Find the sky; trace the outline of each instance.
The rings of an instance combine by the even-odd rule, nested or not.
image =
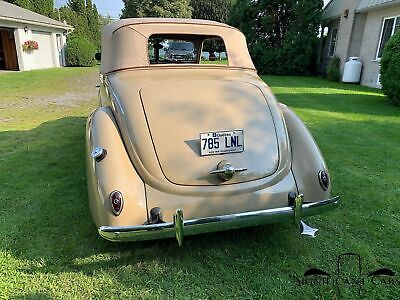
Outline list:
[[[92,0],[92,2],[97,5],[96,6],[98,10],[101,15],[110,15],[112,18],[119,19],[121,12],[122,7],[123,9],[123,4],[122,0]],[[54,0],[55,6],[55,7],[59,7],[65,5],[67,1],[68,0]]]
[[[94,4],[95,3],[98,10],[101,15],[109,15],[113,18],[117,19],[119,18],[121,13],[121,9],[123,8],[123,4],[122,0],[92,0]],[[66,4],[67,0],[54,0],[56,8]],[[325,5],[331,0],[324,0],[324,5]]]

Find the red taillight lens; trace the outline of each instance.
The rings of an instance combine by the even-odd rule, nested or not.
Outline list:
[[[324,170],[320,170],[318,174],[319,182],[323,190],[326,191],[328,189],[329,185],[329,178],[328,173]]]
[[[110,195],[110,198],[112,210],[114,214],[114,215],[118,216],[121,212],[123,208],[123,197],[121,192],[117,191],[113,191]]]

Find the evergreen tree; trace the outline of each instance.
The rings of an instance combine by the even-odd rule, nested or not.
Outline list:
[[[191,5],[193,9],[192,18],[199,19],[213,20],[224,23],[226,22],[228,18],[231,5],[231,0],[191,0]]]
[[[293,0],[237,0],[232,9],[229,20],[232,25],[239,28],[243,31],[247,38],[251,55],[255,64],[259,71],[263,73],[280,74],[307,74],[313,71],[313,65],[316,55],[318,36],[318,32],[322,14],[323,0],[305,0],[301,1]]]
[[[88,23],[89,30],[92,37],[92,39],[93,43],[97,46],[99,46],[101,42],[100,29],[100,20],[97,8],[95,4],[92,4],[91,0],[87,0],[86,3],[86,15]]]
[[[140,17],[156,17],[179,18],[190,18],[192,14],[192,8],[190,5],[190,0],[123,0],[124,6],[121,18]]]
[[[61,19],[66,21],[69,24],[75,28],[70,38],[77,36],[81,36],[86,38],[98,48],[100,47],[100,26],[99,15],[96,7],[91,0],[68,0],[67,5],[60,8],[60,13]]]
[[[74,11],[79,14],[84,14],[86,10],[86,7],[85,0],[68,0],[67,5],[70,8]]]
[[[35,12],[49,17],[54,17],[54,7],[53,0],[6,0],[6,1],[19,6]]]

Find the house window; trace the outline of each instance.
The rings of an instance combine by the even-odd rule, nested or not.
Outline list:
[[[381,33],[380,37],[378,50],[376,55],[376,59],[380,59],[382,56],[384,48],[386,44],[390,38],[396,31],[400,29],[400,16],[396,17],[386,18],[383,20],[383,24]]]
[[[332,57],[334,55],[336,46],[337,38],[338,29],[336,28],[332,30],[332,32],[329,48],[329,56]]]

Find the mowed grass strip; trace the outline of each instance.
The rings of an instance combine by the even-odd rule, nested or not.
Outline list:
[[[343,196],[340,210],[307,219],[308,223],[321,229],[320,235],[315,239],[302,238],[292,224],[277,224],[185,238],[183,249],[173,239],[135,243],[114,244],[99,238],[90,216],[86,191],[84,144],[86,117],[96,105],[96,69],[63,69],[49,70],[0,75],[0,298],[54,298],[58,299],[117,298],[242,298],[293,299],[358,297],[357,285],[328,285],[318,286],[299,285],[292,275],[301,276],[308,268],[317,267],[332,274],[336,272],[336,258],[340,253],[353,252],[362,256],[363,275],[382,267],[392,268],[399,275],[400,235],[400,194],[397,162],[400,137],[400,109],[390,106],[379,91],[362,87],[332,83],[317,78],[301,77],[262,77],[272,88],[278,99],[293,109],[305,122],[317,141],[330,168],[334,193]],[[361,289],[362,298],[387,299],[400,297],[399,286],[366,284]]]

